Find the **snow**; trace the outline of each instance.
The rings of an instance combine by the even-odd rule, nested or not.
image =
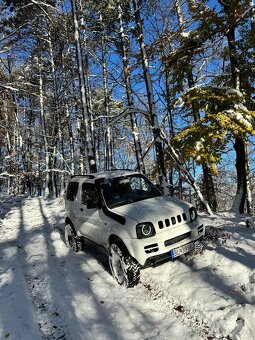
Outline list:
[[[247,340],[254,339],[255,329],[255,237],[254,222],[252,218],[246,219],[232,213],[224,213],[202,217],[207,229],[203,253],[198,255],[187,255],[141,271],[141,281],[136,287],[127,289],[118,285],[110,275],[108,261],[106,252],[86,241],[86,250],[81,253],[73,253],[64,244],[64,209],[62,200],[48,200],[43,198],[9,197],[1,196],[0,202],[0,339],[22,340],[57,339],[75,340],[86,339],[133,339],[236,339]]]
[[[191,31],[187,31],[189,32],[181,32],[180,35],[182,38],[186,38],[190,37],[191,33]]]
[[[240,106],[236,105],[235,106],[235,110],[226,110],[226,112],[230,118],[231,118],[236,120],[245,126],[249,129],[252,129],[253,125],[252,124],[249,120],[251,120],[251,116],[246,114],[245,114],[246,118],[244,117],[244,113],[236,111],[236,110],[240,109]]]

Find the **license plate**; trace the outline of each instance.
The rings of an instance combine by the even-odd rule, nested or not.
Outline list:
[[[171,250],[170,253],[171,258],[173,259],[190,251],[194,249],[194,242],[193,242],[186,244],[182,246]]]

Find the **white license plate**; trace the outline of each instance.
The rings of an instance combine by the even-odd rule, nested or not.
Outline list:
[[[193,242],[186,244],[182,246],[171,250],[170,253],[171,258],[173,259],[190,251],[194,249],[194,242]]]

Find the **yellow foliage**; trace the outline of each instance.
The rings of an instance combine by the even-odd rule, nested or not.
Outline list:
[[[204,88],[192,88],[179,98],[176,104],[180,104],[191,111],[201,112],[203,116],[199,121],[194,123],[178,133],[173,139],[172,142],[179,150],[185,160],[192,158],[199,164],[208,164],[213,168],[215,173],[217,173],[217,169],[216,165],[220,160],[226,144],[231,136],[244,136],[247,134],[255,135],[255,126],[254,122],[255,116],[255,111],[249,111],[245,105],[245,97],[240,91],[229,88],[208,87]]]

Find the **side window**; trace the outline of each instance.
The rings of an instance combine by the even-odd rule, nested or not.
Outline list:
[[[77,182],[69,182],[67,190],[66,199],[70,201],[74,201],[77,194],[78,190],[79,183]]]
[[[87,205],[88,208],[95,208],[97,205],[97,196],[95,186],[94,184],[87,183],[83,183],[82,188],[81,199],[81,203]]]

